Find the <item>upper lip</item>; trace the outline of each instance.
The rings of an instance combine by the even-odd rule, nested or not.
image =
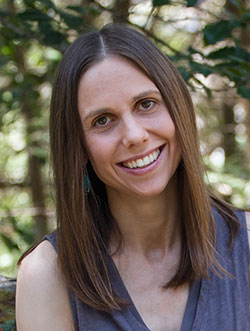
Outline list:
[[[154,148],[142,154],[136,155],[121,162],[119,163],[125,163],[133,161],[133,160],[142,159],[146,156],[147,156],[158,149],[159,149],[164,145],[160,145],[160,146]]]

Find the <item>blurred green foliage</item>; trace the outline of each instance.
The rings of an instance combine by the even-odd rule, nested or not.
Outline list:
[[[190,88],[197,111],[197,123],[200,130],[201,142],[201,149],[207,174],[208,185],[216,189],[225,199],[239,207],[250,207],[250,187],[249,174],[250,152],[248,143],[250,136],[250,112],[249,108],[250,90],[250,58],[249,54],[250,42],[249,26],[250,12],[248,0],[209,1],[185,0],[181,1],[161,0],[146,1],[134,0],[57,1],[47,0],[0,0],[0,183],[0,273],[15,275],[17,259],[30,245],[55,227],[52,179],[49,160],[48,131],[49,104],[55,69],[65,49],[78,35],[90,30],[101,28],[104,24],[115,21],[131,24],[146,34],[174,61]]]

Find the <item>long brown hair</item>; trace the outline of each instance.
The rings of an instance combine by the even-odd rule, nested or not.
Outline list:
[[[107,257],[110,233],[115,227],[115,223],[109,212],[104,184],[98,179],[88,161],[77,103],[78,84],[80,79],[86,70],[106,57],[115,55],[123,57],[131,61],[155,83],[162,95],[166,105],[174,122],[182,153],[182,159],[178,169],[180,205],[183,226],[182,247],[178,270],[165,287],[178,286],[188,281],[209,276],[209,269],[216,271],[222,270],[215,258],[215,226],[212,213],[211,206],[215,206],[227,221],[231,235],[231,245],[237,233],[238,227],[235,216],[230,206],[211,195],[204,183],[202,166],[192,101],[186,85],[178,71],[169,60],[149,39],[139,32],[129,27],[115,24],[106,26],[99,32],[90,32],[79,37],[67,50],[57,70],[54,85],[51,106],[50,129],[50,138],[55,180],[56,198],[58,249],[58,259],[68,287],[76,294],[81,301],[97,309],[107,311],[122,308],[123,300],[116,296],[112,288],[107,269]],[[89,195],[84,193],[84,176],[87,170],[90,178],[91,188]]]

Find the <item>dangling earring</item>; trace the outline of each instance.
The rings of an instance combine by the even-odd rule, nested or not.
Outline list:
[[[87,171],[86,172],[84,176],[84,190],[86,195],[89,195],[90,191],[90,181]]]

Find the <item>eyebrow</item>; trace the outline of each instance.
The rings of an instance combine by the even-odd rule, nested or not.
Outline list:
[[[145,91],[132,98],[132,101],[135,102],[149,95],[150,94],[156,94],[160,96],[161,96],[160,92],[157,90],[149,90]]]
[[[134,103],[147,96],[150,94],[156,94],[160,96],[161,96],[160,92],[157,90],[148,90],[139,94],[132,98],[132,102]],[[106,113],[108,109],[106,108],[102,108],[94,111],[91,111],[89,114],[84,117],[83,122],[87,121],[88,119],[96,116],[102,114]]]

